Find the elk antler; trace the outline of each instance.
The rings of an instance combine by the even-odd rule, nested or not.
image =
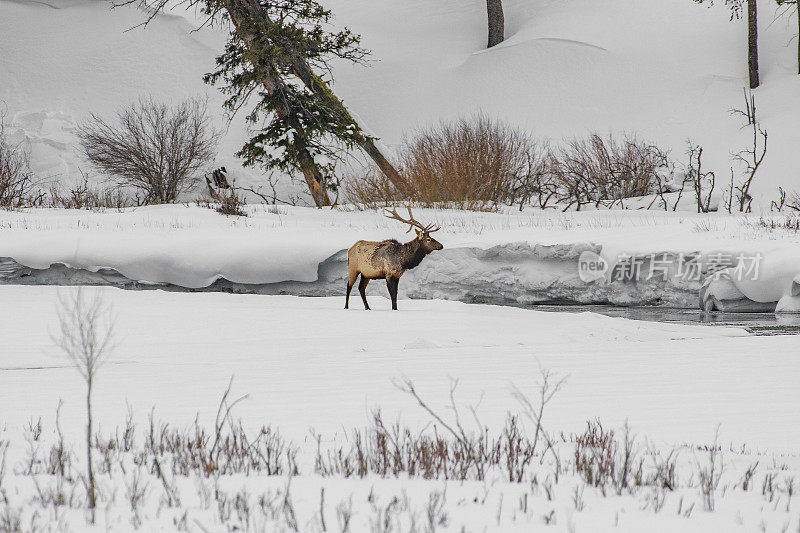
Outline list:
[[[409,216],[408,220],[402,218],[397,212],[396,208],[393,208],[391,212],[387,211],[388,214],[384,214],[389,218],[408,224],[410,226],[406,233],[411,231],[415,227],[426,233],[431,233],[437,231],[441,228],[432,224],[428,225],[424,225],[414,219],[410,206],[407,206]]]

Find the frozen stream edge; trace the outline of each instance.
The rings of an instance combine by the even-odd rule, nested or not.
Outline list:
[[[499,245],[486,249],[471,247],[450,248],[429,256],[418,268],[407,272],[400,285],[400,296],[415,299],[440,299],[501,305],[527,305],[543,303],[588,305],[645,306],[742,312],[775,312],[776,302],[756,303],[729,287],[721,293],[702,281],[705,275],[695,279],[684,279],[672,272],[662,277],[641,276],[638,280],[604,280],[587,283],[580,279],[577,266],[580,254],[587,251],[600,254],[603,246],[592,243],[553,245],[528,244],[523,242]],[[319,263],[316,281],[285,281],[257,284],[232,282],[220,274],[214,282],[204,287],[190,288],[171,283],[159,283],[129,278],[115,269],[102,267],[80,268],[61,263],[53,263],[47,268],[33,268],[8,257],[0,257],[0,284],[74,286],[78,285],[109,286],[137,290],[156,289],[185,292],[224,292],[246,294],[316,296],[343,296],[346,283],[346,250],[340,250]],[[368,294],[385,295],[384,283],[376,281],[369,286]],[[651,256],[642,256],[646,268]]]

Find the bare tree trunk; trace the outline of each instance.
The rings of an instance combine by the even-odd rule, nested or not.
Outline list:
[[[91,442],[92,438],[92,415],[91,404],[92,382],[92,377],[87,377],[87,394],[86,398],[87,412],[87,435],[86,439],[87,451],[87,489],[89,502],[89,506],[91,510],[91,522],[94,523],[95,519],[96,497],[95,480],[93,467]]]
[[[341,115],[357,125],[357,121],[352,116],[341,101],[337,98],[312,70],[304,60],[297,58],[293,65],[293,72],[304,84],[308,88],[313,91],[316,95],[324,97],[332,107],[338,111]],[[360,143],[361,148],[375,163],[387,179],[396,186],[400,186],[402,181],[398,172],[375,144],[372,138],[365,135]]]
[[[304,84],[308,88],[313,91],[316,95],[324,97],[330,104],[335,109],[344,117],[357,124],[357,122],[352,116],[341,101],[337,98],[311,69],[305,61],[299,58],[293,63],[293,72]],[[366,154],[374,161],[381,171],[390,182],[397,186],[401,185],[402,179],[397,171],[375,144],[372,138],[368,136],[364,136],[363,141],[359,144]]]
[[[488,30],[488,43],[487,48],[490,48],[504,41],[504,15],[503,11],[502,0],[487,0]]]
[[[759,76],[758,53],[758,39],[757,16],[757,0],[747,0],[748,10],[748,56],[749,72],[750,88],[755,90],[760,84]]]
[[[311,195],[317,207],[327,206],[331,204],[327,191],[322,185],[322,173],[319,167],[306,147],[307,138],[301,125],[292,119],[289,107],[283,107],[276,112],[279,119],[286,121],[291,125],[295,133],[296,141],[299,145],[298,150],[298,161]],[[247,46],[251,47],[254,36],[238,30],[244,16],[257,17],[264,16],[259,5],[251,0],[225,0],[225,7],[237,32]],[[285,84],[280,78],[263,75],[261,79],[262,85],[271,96],[275,91],[281,90]]]
[[[800,74],[800,2],[799,0],[796,4],[796,10],[798,26],[798,74]]]
[[[332,205],[327,191],[322,185],[322,175],[317,164],[313,160],[312,155],[305,149],[300,150],[300,164],[303,174],[311,195],[317,207],[327,206]]]
[[[361,145],[361,147],[373,161],[388,180],[397,187],[402,187],[402,179],[395,167],[389,162],[379,148],[374,144],[373,139],[369,137],[365,137],[365,139]]]

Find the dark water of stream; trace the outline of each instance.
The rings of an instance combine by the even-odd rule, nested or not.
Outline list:
[[[699,309],[687,309],[652,307],[623,307],[603,305],[534,305],[525,307],[543,311],[554,312],[593,312],[608,316],[655,322],[676,323],[680,324],[740,327],[755,335],[800,335],[800,314],[748,313],[739,313],[705,312]]]
[[[203,289],[189,289],[167,284],[144,284],[135,282],[110,269],[102,269],[97,272],[74,270],[59,264],[40,270],[25,267],[11,259],[0,257],[0,284],[45,285],[88,285],[115,286],[120,288],[138,290],[157,289],[182,292],[226,292],[248,294],[290,294],[300,296],[340,296],[344,280],[341,276],[341,269],[334,259],[320,264],[319,282],[285,282],[260,285],[251,285],[232,283],[222,279]],[[474,304],[509,305],[549,312],[593,312],[609,316],[654,322],[737,327],[743,328],[755,335],[800,335],[800,314],[706,312],[697,308],[643,307],[627,307],[608,305],[585,305],[570,303],[517,304],[506,298],[495,301],[471,297],[464,300]]]

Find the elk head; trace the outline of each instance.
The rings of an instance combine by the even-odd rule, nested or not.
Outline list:
[[[408,234],[413,229],[416,233],[416,239],[420,244],[426,255],[434,251],[443,249],[443,245],[432,237],[430,234],[441,229],[433,224],[425,225],[414,219],[410,206],[407,206],[409,219],[403,219],[397,212],[396,207],[390,212],[387,210],[386,216],[391,219],[396,220],[409,225]]]

